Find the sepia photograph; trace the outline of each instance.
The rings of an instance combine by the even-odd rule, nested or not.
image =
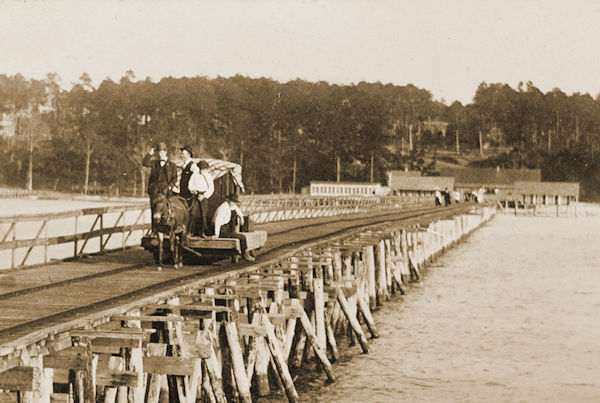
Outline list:
[[[418,2],[403,0],[0,0],[0,403],[451,402],[600,402],[600,3],[590,0],[426,0]]]

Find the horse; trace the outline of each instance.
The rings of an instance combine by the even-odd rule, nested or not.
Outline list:
[[[169,236],[170,249],[175,268],[183,267],[183,249],[186,237],[189,227],[190,218],[185,200],[181,197],[177,196],[173,196],[167,197],[167,193],[158,187],[152,187],[150,190],[150,198],[158,243],[158,257],[156,262],[160,271],[163,260],[163,239],[165,234]]]

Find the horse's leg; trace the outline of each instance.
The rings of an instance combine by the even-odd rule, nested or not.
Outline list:
[[[177,252],[177,244],[176,246],[177,241],[176,234],[173,228],[170,231],[169,235],[170,243],[170,249],[173,261],[174,267],[174,268],[178,268],[178,264],[177,257],[178,259]]]
[[[159,232],[157,232],[158,244],[158,265],[157,269],[160,271],[162,269],[163,253],[163,234]]]
[[[182,225],[182,231],[180,237],[180,241],[179,245],[180,251],[180,267],[183,267],[183,263],[184,247],[186,241],[187,231],[186,224]]]
[[[180,259],[181,261],[181,256],[180,245],[181,239],[175,234],[174,233],[176,243],[175,246],[175,264],[177,268],[180,268],[181,266]]]

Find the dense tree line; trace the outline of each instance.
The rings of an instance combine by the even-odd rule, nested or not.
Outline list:
[[[211,79],[204,77],[136,80],[130,70],[117,83],[107,78],[96,89],[85,73],[70,90],[61,89],[56,75],[49,75],[43,80],[29,80],[19,75],[11,76],[0,75],[0,112],[16,118],[15,132],[1,137],[0,151],[4,162],[0,169],[0,182],[9,185],[86,192],[92,184],[104,186],[109,191],[140,195],[145,183],[145,173],[141,166],[141,158],[157,142],[162,140],[170,144],[172,157],[178,147],[188,143],[195,149],[196,155],[230,160],[242,164],[248,191],[258,193],[298,191],[312,180],[385,181],[386,170],[408,167],[428,172],[436,168],[423,157],[443,150],[454,151],[458,140],[461,152],[488,147],[503,147],[510,152],[484,161],[480,165],[542,168],[547,180],[585,179],[590,193],[600,180],[595,171],[590,175],[598,149],[600,121],[600,103],[587,94],[567,95],[557,89],[544,94],[530,83],[513,88],[504,84],[480,84],[469,106],[455,102],[449,106],[434,100],[430,92],[409,84],[405,86],[365,82],[345,86],[299,80],[282,83],[266,78],[253,79],[241,76]],[[433,126],[425,123],[433,121],[448,122],[444,135]]]

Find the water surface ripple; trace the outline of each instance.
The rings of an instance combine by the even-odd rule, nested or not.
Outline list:
[[[302,401],[333,402],[386,402],[409,401],[444,402],[600,402],[600,217],[554,218],[498,216],[460,245],[444,255],[430,268],[421,282],[411,287],[407,295],[387,304],[374,315],[382,337],[371,341],[372,354],[361,355],[357,346],[335,368],[337,382],[323,387],[322,378],[299,386]]]

